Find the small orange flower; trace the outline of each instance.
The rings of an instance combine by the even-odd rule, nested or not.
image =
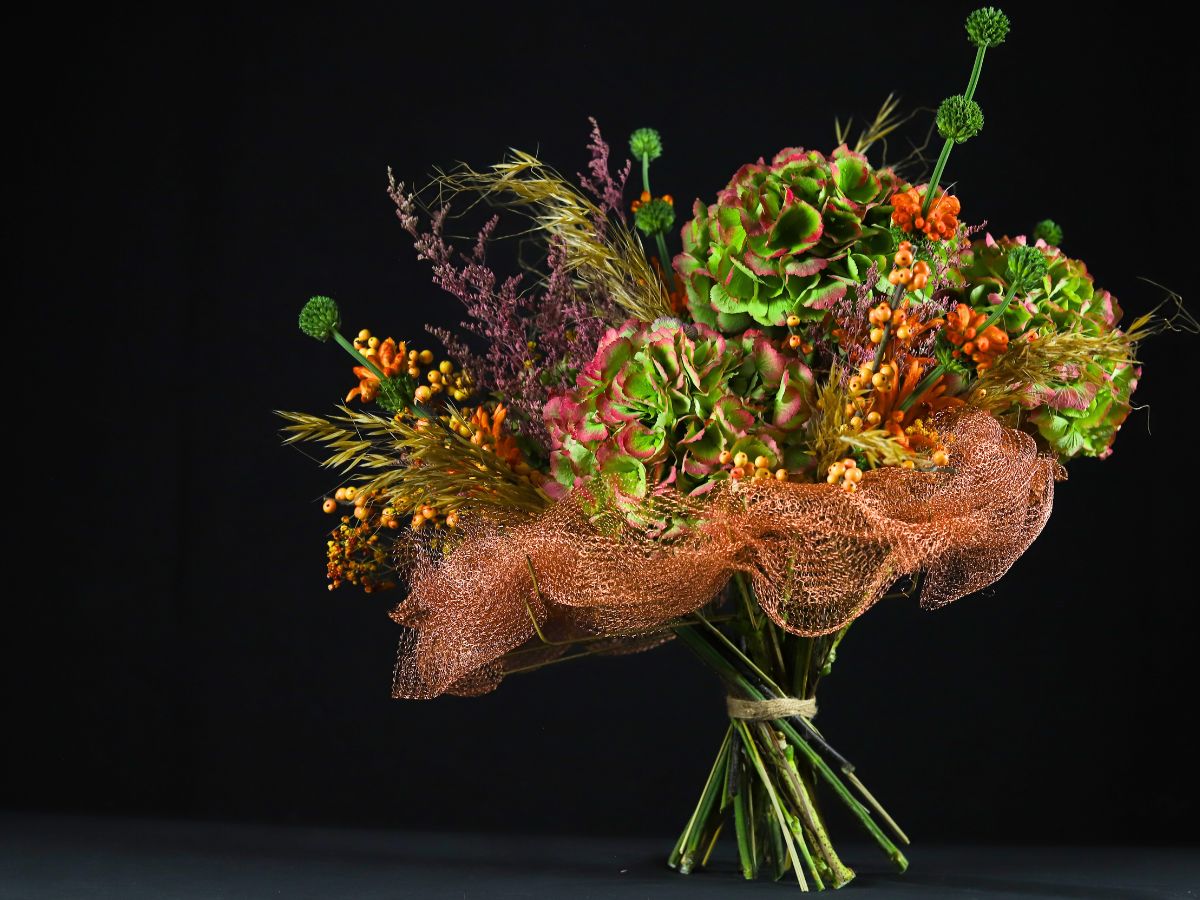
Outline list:
[[[405,344],[398,344],[390,337],[371,348],[362,349],[388,378],[397,376],[408,368]],[[379,389],[379,379],[367,366],[353,366],[353,372],[359,380],[359,384],[348,392],[346,398],[347,402],[357,396],[364,402],[371,402],[376,396]]]
[[[978,370],[983,371],[992,365],[996,358],[1008,350],[1009,340],[1008,334],[996,325],[991,325],[980,335],[979,330],[988,317],[984,314],[976,312],[967,305],[960,303],[947,315],[946,332],[947,339],[958,348],[952,354],[957,357],[964,354],[975,362]]]
[[[482,406],[477,407],[467,422],[472,431],[471,441],[485,447],[513,467],[523,461],[521,452],[512,434],[502,428],[507,415],[507,409],[503,404],[498,404],[491,414]]]
[[[936,195],[926,215],[922,216],[921,209],[928,187],[924,188],[912,188],[892,195],[891,202],[894,208],[892,216],[893,223],[906,232],[921,231],[932,240],[947,240],[953,236],[958,226],[957,217],[962,210],[958,198],[944,193]]]

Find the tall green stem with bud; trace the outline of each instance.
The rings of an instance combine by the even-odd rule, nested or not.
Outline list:
[[[318,295],[310,298],[301,310],[298,323],[301,330],[310,337],[323,342],[328,341],[331,337],[353,357],[357,364],[367,366],[380,380],[386,377],[380,369],[348,341],[340,332],[340,311],[336,302],[330,297]]]
[[[639,128],[632,133],[630,140],[631,152],[641,161],[643,190],[648,199],[639,206],[635,214],[635,224],[645,235],[654,237],[662,266],[662,275],[669,288],[673,282],[672,268],[664,234],[674,224],[675,215],[672,205],[663,199],[652,197],[649,179],[649,166],[651,161],[661,156],[663,151],[661,137],[654,128]]]
[[[315,339],[324,342],[332,338],[360,365],[365,366],[378,380],[380,385],[379,404],[393,413],[410,408],[419,415],[428,417],[427,412],[413,401],[413,381],[407,377],[395,378],[387,376],[371,359],[361,352],[340,333],[340,311],[336,302],[330,297],[318,295],[310,298],[300,312],[298,324],[302,332]]]
[[[966,29],[969,40],[978,47],[965,94],[948,97],[939,107],[936,120],[939,133],[945,140],[928,185],[922,208],[922,216],[927,215],[954,144],[964,142],[979,132],[983,125],[983,112],[973,98],[978,85],[987,48],[1003,42],[1009,30],[1009,22],[1003,12],[993,7],[985,7],[973,11],[966,20]]]

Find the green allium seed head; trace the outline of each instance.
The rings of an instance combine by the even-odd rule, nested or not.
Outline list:
[[[1020,292],[1027,292],[1036,286],[1045,274],[1047,270],[1046,259],[1042,251],[1035,247],[1020,245],[1015,247],[1008,253],[1007,270],[1007,277],[1010,283]]]
[[[1054,220],[1046,219],[1038,223],[1034,230],[1034,235],[1035,239],[1039,239],[1052,246],[1060,246],[1063,239],[1063,232],[1060,226]]]
[[[944,138],[961,144],[978,134],[984,123],[984,116],[978,103],[961,95],[955,95],[945,99],[939,107],[936,116],[936,123],[939,134]]]
[[[652,161],[662,156],[662,142],[658,131],[652,128],[639,128],[632,133],[630,140],[631,150],[635,157],[640,160],[645,157]]]
[[[978,47],[993,47],[1003,43],[1009,31],[1010,23],[1007,17],[1000,9],[992,7],[982,7],[971,12],[967,18],[965,25],[969,40]]]
[[[317,295],[311,298],[302,309],[299,316],[299,327],[306,334],[315,339],[322,341],[327,341],[340,324],[340,314],[336,302],[330,297]]]
[[[656,198],[640,206],[635,215],[635,222],[638,229],[648,235],[652,235],[664,233],[670,229],[674,223],[676,218],[672,205],[664,200]]]

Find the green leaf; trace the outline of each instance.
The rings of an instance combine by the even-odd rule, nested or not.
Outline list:
[[[602,465],[600,470],[602,475],[613,480],[623,494],[632,497],[642,497],[646,495],[647,475],[645,467],[639,460],[626,456],[612,457]]]
[[[740,300],[731,296],[725,287],[718,283],[714,283],[710,289],[710,301],[713,307],[719,312],[735,314],[745,312],[745,304]]]
[[[816,244],[822,235],[823,226],[820,214],[810,205],[802,200],[795,202],[783,210],[770,233],[769,244],[776,249],[785,249],[792,253],[802,252]]]

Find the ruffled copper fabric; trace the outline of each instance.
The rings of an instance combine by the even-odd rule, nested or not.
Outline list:
[[[1052,509],[1054,482],[1066,475],[1055,460],[1039,452],[1031,436],[1002,426],[985,412],[957,409],[933,420],[949,446],[950,466],[930,473],[886,467],[867,472],[854,494],[834,485],[767,482],[729,483],[701,498],[657,498],[630,514],[579,490],[535,517],[477,518],[446,555],[416,554],[409,595],[391,614],[405,628],[392,691],[397,698],[429,698],[443,694],[476,695],[495,689],[506,672],[555,657],[565,639],[590,635],[589,649],[616,652],[642,649],[667,639],[669,623],[713,601],[735,573],[745,573],[762,608],[781,628],[810,637],[838,630],[876,603],[898,579],[924,571],[921,605],[933,609],[988,586],[1002,576],[1040,533]],[[663,535],[661,522],[688,523],[681,533]]]

